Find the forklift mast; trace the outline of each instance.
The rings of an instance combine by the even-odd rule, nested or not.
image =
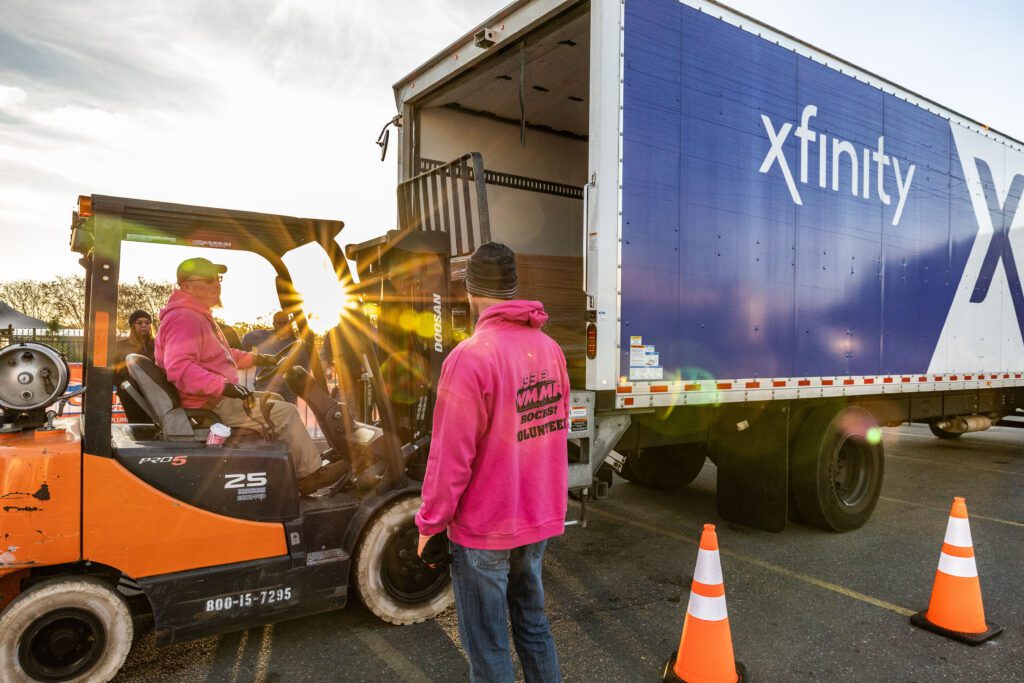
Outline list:
[[[359,292],[370,327],[375,328],[383,373],[395,411],[401,442],[410,443],[429,433],[436,390],[443,361],[454,346],[472,333],[472,323],[464,282],[468,257],[482,244],[491,240],[482,155],[469,153],[444,165],[427,164],[422,173],[397,186],[399,229],[360,244],[348,245],[347,256],[355,261],[360,280]]]

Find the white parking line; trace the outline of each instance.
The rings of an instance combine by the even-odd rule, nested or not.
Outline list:
[[[954,466],[974,470],[986,471],[1006,475],[1024,477],[1024,473],[1011,471],[1009,470],[976,465],[964,460],[954,461],[933,459],[889,454],[887,452],[886,457],[897,459],[932,464]]]
[[[265,683],[268,679],[269,665],[273,649],[273,636],[274,624],[267,624],[263,626],[262,633],[255,670],[255,674],[254,683]]]
[[[1005,519],[976,514],[972,512],[969,515],[970,519],[979,519],[1012,526],[1020,527],[1024,528],[1024,523]],[[942,507],[921,503],[899,499],[892,498],[884,496],[880,496],[881,500],[918,507],[940,510],[947,510],[949,507]]]
[[[720,548],[720,554],[765,569],[771,572],[831,591],[841,595],[891,611],[906,617],[912,616],[918,611],[903,607],[831,582],[826,581],[732,551]],[[694,545],[699,545],[699,541],[695,538],[650,525],[600,509],[592,508],[588,513],[604,517],[657,534]]]
[[[375,632],[367,629],[355,629],[356,636],[366,644],[370,650],[375,654],[404,681],[416,683],[428,683],[433,679],[407,657],[389,644],[385,639]]]
[[[235,659],[229,680],[233,683],[237,683],[242,672],[242,664],[248,641],[250,630],[246,629],[241,635],[235,655]]]
[[[936,443],[943,443],[943,441],[929,433],[920,434],[911,432],[897,428],[883,428],[882,431],[884,435],[898,441],[901,437],[907,437],[930,440]],[[1004,448],[1014,448],[1014,444],[1004,442],[991,439],[982,440],[974,443],[982,443],[988,446],[994,446]],[[958,443],[962,444],[969,443],[963,441],[953,442],[946,440],[945,443]]]

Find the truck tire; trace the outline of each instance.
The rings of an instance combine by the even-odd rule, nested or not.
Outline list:
[[[448,567],[432,569],[419,558],[417,551],[419,534],[414,519],[422,501],[418,496],[399,499],[386,504],[368,526],[357,546],[353,568],[356,590],[361,600],[371,612],[384,621],[399,625],[419,623],[436,616],[452,604],[454,598]]]
[[[690,484],[698,475],[702,469],[707,455],[706,450],[703,446],[691,444],[679,444],[646,448],[624,454],[626,458],[620,475],[631,482],[664,490],[672,490],[682,488]]]
[[[823,406],[810,413],[801,427],[795,443],[790,465],[790,480],[794,502],[805,522],[824,529],[839,532],[851,531],[863,525],[872,514],[880,494],[884,468],[884,452],[877,423],[869,411],[859,406]]]
[[[133,626],[130,612],[125,602],[110,585],[91,577],[77,576],[57,578],[37,584],[19,595],[0,616],[0,671],[5,682],[20,683],[47,681],[94,682],[111,680],[125,663],[133,638]]]
[[[940,439],[949,440],[953,440],[962,436],[962,433],[947,431],[937,426],[937,421],[929,422],[929,428],[932,434]]]

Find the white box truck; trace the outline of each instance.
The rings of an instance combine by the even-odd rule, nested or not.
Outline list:
[[[471,327],[461,280],[466,257],[484,240],[504,241],[518,253],[523,297],[542,300],[551,314],[549,332],[566,350],[574,392],[570,453],[572,487],[590,487],[608,455],[627,479],[665,489],[687,485],[710,457],[717,467],[718,511],[724,518],[779,531],[792,516],[836,532],[857,528],[868,519],[878,499],[884,467],[880,425],[926,422],[940,439],[986,428],[1024,408],[1024,294],[1021,287],[1024,229],[1018,206],[1024,187],[1023,143],[721,5],[705,0],[523,0],[510,5],[398,82],[399,231],[350,249],[367,283],[364,296],[388,346],[418,357],[420,369],[408,376],[407,440],[429,428],[430,390],[444,355]],[[428,334],[418,336],[397,320],[409,306],[433,318]]]

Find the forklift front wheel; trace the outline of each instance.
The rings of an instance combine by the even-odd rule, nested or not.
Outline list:
[[[122,598],[109,585],[90,577],[62,577],[39,583],[18,596],[0,616],[0,671],[5,672],[3,680],[17,683],[47,681],[109,681],[115,676],[126,660],[133,639],[133,629],[130,611]]]
[[[422,500],[417,496],[394,501],[386,505],[369,525],[357,548],[354,567],[356,588],[363,603],[380,619],[393,624],[404,625],[422,622],[436,616],[453,603],[453,592],[447,567],[431,568],[417,556],[418,531],[414,519]]]

